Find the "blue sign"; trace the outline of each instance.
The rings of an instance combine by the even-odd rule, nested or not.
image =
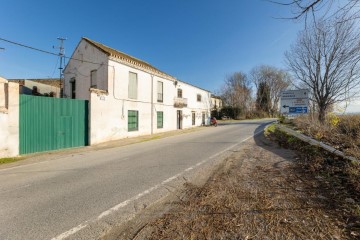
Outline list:
[[[306,107],[289,107],[289,113],[306,113],[308,112],[308,108]]]

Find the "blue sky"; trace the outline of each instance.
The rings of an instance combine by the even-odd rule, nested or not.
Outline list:
[[[92,1],[66,0],[61,1],[41,0],[2,0],[0,10],[2,21],[0,21],[0,37],[52,52],[58,52],[51,47],[59,44],[57,37],[66,37],[65,45],[66,55],[70,56],[82,36],[89,38],[148,62],[161,70],[182,80],[212,91],[219,89],[226,75],[239,71],[248,72],[257,65],[266,64],[285,69],[283,54],[295,40],[299,30],[303,28],[303,24],[287,20],[274,19],[290,15],[290,10],[263,0],[225,0],[221,1],[209,0],[115,0]],[[0,75],[7,78],[37,78],[58,77],[57,57],[48,55],[0,41],[0,46],[6,49],[0,51]]]

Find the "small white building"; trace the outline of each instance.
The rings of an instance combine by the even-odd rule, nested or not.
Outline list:
[[[220,96],[211,95],[211,110],[214,111],[218,111],[218,112],[222,109],[223,105],[223,104],[222,100]]]
[[[45,79],[10,79],[7,81],[18,83],[20,88],[20,94],[30,95],[41,96],[49,96],[59,98],[60,96],[60,79],[58,78],[47,78]]]
[[[208,124],[211,105],[210,92],[178,80],[143,61],[94,41],[87,38],[82,38],[64,70],[64,97],[78,99],[89,100],[89,136],[90,144],[94,144],[112,140],[173,130],[194,127]]]

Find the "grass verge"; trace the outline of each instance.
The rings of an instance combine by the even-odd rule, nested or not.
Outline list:
[[[10,157],[8,158],[0,158],[0,165],[3,164],[5,164],[15,162],[23,159],[19,157]]]

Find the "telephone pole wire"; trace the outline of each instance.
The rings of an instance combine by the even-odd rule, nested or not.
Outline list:
[[[53,46],[53,48],[58,48],[59,50],[60,65],[59,69],[60,93],[60,98],[63,98],[64,96],[64,90],[65,86],[63,70],[63,63],[65,66],[65,53],[64,42],[66,39],[67,38],[60,37],[56,38],[60,41],[60,46],[57,47]]]

